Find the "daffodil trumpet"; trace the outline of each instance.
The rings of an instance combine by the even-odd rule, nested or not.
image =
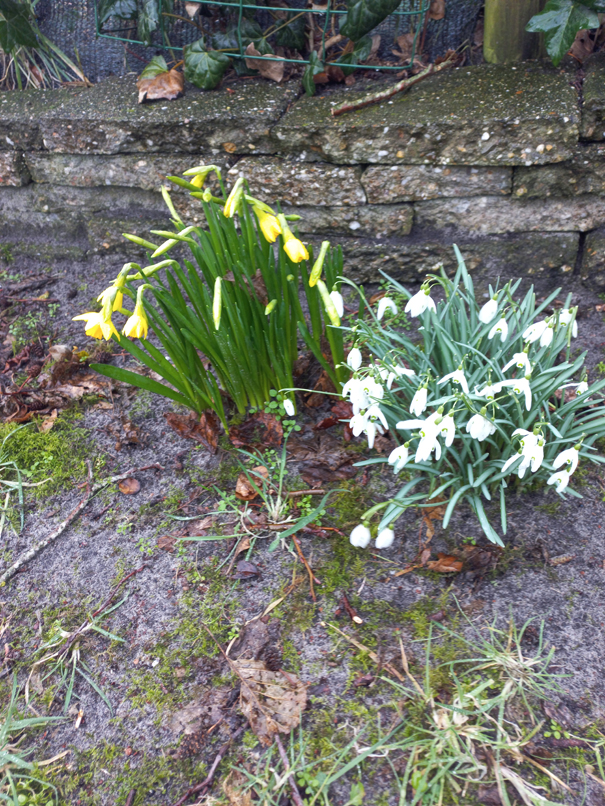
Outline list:
[[[137,296],[134,311],[127,320],[122,330],[123,335],[134,338],[143,339],[147,339],[148,329],[148,321],[143,302],[143,296],[145,291],[154,287],[146,283],[137,288]]]
[[[292,232],[288,226],[287,221],[284,215],[280,213],[277,217],[280,225],[282,229],[282,233],[284,250],[293,263],[298,263],[309,259],[309,253],[304,245]]]
[[[283,232],[276,216],[253,204],[253,210],[257,218],[259,226],[265,239],[270,243],[274,243],[279,235]]]
[[[82,320],[86,321],[85,332],[87,336],[97,339],[104,339],[109,342],[114,334],[119,341],[119,335],[110,318],[108,320],[104,319],[103,311],[97,312],[89,312],[73,317],[73,321]]]

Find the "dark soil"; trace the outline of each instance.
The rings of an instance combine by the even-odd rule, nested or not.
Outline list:
[[[39,554],[0,591],[0,625],[5,653],[0,692],[5,703],[13,670],[23,685],[55,622],[72,631],[108,597],[113,585],[137,569],[122,589],[127,598],[102,624],[124,643],[90,632],[80,643],[81,656],[113,709],[79,676],[66,720],[34,735],[34,755],[39,761],[69,751],[41,774],[58,785],[62,804],[122,805],[135,788],[135,804],[170,805],[205,777],[219,749],[245,722],[237,703],[237,681],[206,628],[224,649],[239,634],[238,645],[300,677],[310,687],[312,705],[302,719],[315,758],[345,745],[360,730],[372,731],[379,719],[391,724],[393,691],[384,681],[355,686],[361,676],[379,674],[372,660],[323,624],[332,623],[400,669],[398,635],[402,635],[415,671],[419,674],[431,619],[463,631],[470,629],[462,613],[481,631],[493,622],[505,630],[511,617],[521,627],[529,618],[555,652],[556,671],[566,675],[554,704],[568,708],[568,729],[579,735],[603,726],[605,531],[604,473],[589,467],[576,484],[584,498],[560,500],[551,489],[511,498],[505,551],[495,551],[486,543],[470,512],[461,509],[445,532],[434,520],[433,554],[466,551],[468,558],[462,573],[441,575],[421,569],[397,576],[417,556],[421,517],[411,510],[397,523],[395,544],[386,551],[352,549],[347,537],[365,507],[397,490],[391,471],[380,464],[323,486],[349,490],[335,495],[321,524],[339,530],[300,534],[301,548],[321,583],[316,584],[317,602],[312,602],[307,574],[291,544],[269,552],[267,540],[258,540],[248,559],[257,568],[248,579],[225,575],[234,541],[176,542],[159,538],[182,536],[188,523],[167,516],[204,516],[218,505],[214,484],[225,494],[233,493],[238,472],[236,453],[223,435],[216,455],[168,427],[164,414],[175,409],[168,401],[116,384],[109,399],[91,397],[75,404],[85,432],[73,431],[73,479],[47,497],[43,490],[27,492],[25,527],[19,535],[4,529],[1,571],[32,544],[49,534],[85,495],[84,454],[94,461],[95,481],[133,467],[162,466],[133,474],[142,485],[136,494],[122,494],[114,485],[98,495],[57,541]],[[51,330],[53,342],[90,349],[81,324],[70,321],[113,279],[120,263],[113,261],[52,266],[53,280],[45,287],[60,306],[41,334],[45,351]],[[605,345],[605,325],[596,298],[571,280],[569,287],[580,306],[579,333],[573,349],[589,351],[589,378],[595,381]],[[605,789],[565,759],[554,767],[575,794],[551,793],[551,800],[601,805]],[[264,751],[249,730],[234,743],[218,771],[212,794],[227,803],[222,789],[229,766],[253,764]],[[372,759],[364,775],[366,805],[399,802],[385,759]],[[62,714],[65,691],[56,675],[32,686],[32,707],[41,713]],[[10,263],[3,270],[13,284],[39,272],[39,267]],[[355,776],[345,778],[330,792],[333,806],[346,805]],[[305,428],[329,414],[329,401],[320,409],[302,409],[298,420]],[[281,597],[285,599],[271,611],[267,632],[245,625]],[[290,489],[306,488],[295,461],[290,462]],[[343,593],[364,623],[354,624],[342,603]],[[19,309],[22,318],[46,303],[32,303]],[[342,448],[342,425],[328,431]],[[355,461],[361,456],[361,441],[353,440]],[[5,341],[2,362],[10,356],[11,344]],[[206,536],[217,534],[217,524],[204,529]],[[222,529],[229,536],[236,523]]]

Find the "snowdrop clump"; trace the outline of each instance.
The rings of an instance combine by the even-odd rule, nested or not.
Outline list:
[[[502,546],[502,539],[492,524],[494,505],[487,512],[485,502],[496,502],[502,535],[507,531],[506,494],[510,486],[539,478],[559,492],[582,497],[568,486],[581,458],[605,464],[605,459],[595,454],[594,442],[605,435],[604,380],[589,386],[583,367],[585,354],[571,360],[571,340],[577,336],[576,307],[571,307],[571,296],[563,309],[553,306],[559,290],[538,304],[533,288],[520,300],[513,297],[521,281],[511,281],[495,292],[490,288],[490,299],[480,307],[460,252],[455,247],[459,268],[453,280],[442,270],[428,279],[414,296],[391,279],[394,290],[409,297],[404,312],[420,321],[418,339],[390,329],[382,320],[385,311],[398,312],[394,300],[383,296],[372,322],[358,321],[353,330],[355,342],[346,359],[352,374],[341,393],[353,405],[350,426],[355,436],[365,435],[372,449],[377,436],[388,432],[399,443],[388,456],[370,459],[359,465],[387,462],[396,474],[407,471],[405,483],[393,499],[373,506],[350,535],[353,545],[366,548],[371,541],[370,518],[382,510],[375,547],[387,548],[393,541],[392,523],[410,506],[430,506],[437,496],[449,498],[443,522],[446,528],[456,505],[467,500],[489,540]]]

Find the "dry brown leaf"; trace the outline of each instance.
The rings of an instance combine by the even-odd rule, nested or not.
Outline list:
[[[197,520],[191,521],[187,527],[187,532],[188,536],[198,536],[205,535],[206,531],[212,527],[214,520],[212,516],[207,516]]]
[[[576,35],[575,39],[568,53],[581,64],[582,64],[593,51],[595,46],[595,41],[590,36],[588,30],[580,30]]]
[[[260,269],[257,269],[256,274],[251,278],[245,275],[242,275],[242,279],[246,284],[252,296],[252,289],[256,294],[257,298],[262,305],[266,306],[269,301],[268,295],[265,283]],[[223,280],[229,282],[235,282],[234,271],[230,271],[224,275]]]
[[[135,477],[129,477],[119,482],[118,487],[121,493],[129,495],[138,493],[141,487],[140,483]]]
[[[446,0],[431,0],[428,14],[428,18],[434,20],[440,20],[445,17],[446,9]]]
[[[427,540],[431,540],[434,535],[435,531],[432,521],[442,521],[446,511],[447,505],[447,501],[441,497],[437,497],[434,499],[435,505],[431,507],[422,508],[422,516],[426,526],[426,534]]]
[[[213,454],[217,452],[220,427],[220,421],[217,415],[211,410],[207,410],[198,417],[193,411],[185,415],[179,415],[171,412],[164,415],[169,426],[183,437],[195,440],[206,446]]]
[[[247,47],[245,52],[249,56],[253,56],[257,58],[245,58],[246,65],[249,69],[258,70],[261,76],[279,83],[284,79],[285,61],[275,61],[273,55],[263,56],[255,47],[252,41]]]
[[[238,499],[245,501],[250,501],[257,497],[258,493],[254,488],[247,475],[243,472],[239,474],[236,484],[235,494]],[[258,474],[268,480],[269,474],[268,469],[263,465],[253,468],[250,474],[257,488],[261,487],[262,483],[261,479],[254,474]]]
[[[236,770],[232,770],[223,784],[223,790],[228,799],[230,806],[253,806],[253,803],[250,789],[244,789],[246,781],[242,773]]]
[[[330,395],[336,391],[333,383],[328,374],[323,369],[314,387],[314,391],[306,396],[305,403],[308,407],[319,407],[325,403],[327,394]]]
[[[251,728],[263,744],[267,746],[271,744],[275,735],[279,733],[288,733],[300,723],[301,716],[307,704],[307,696],[306,687],[295,675],[269,671],[263,661],[239,659],[230,663],[241,680],[240,704],[242,711],[248,720]]]
[[[165,551],[169,553],[174,553],[176,542],[176,538],[170,535],[166,535],[158,538],[157,543],[158,548]]]
[[[398,36],[395,41],[399,50],[392,50],[394,55],[398,56],[402,63],[409,62],[414,46],[414,34],[409,33]]]
[[[137,87],[139,92],[138,99],[139,104],[145,101],[158,100],[172,100],[181,96],[184,92],[184,74],[174,69],[160,74],[152,78],[142,78],[137,81]]]
[[[280,447],[283,437],[283,428],[280,421],[273,415],[265,412],[258,412],[248,417],[240,426],[231,427],[229,434],[229,438],[232,444],[237,448],[249,446],[259,443],[267,447]]]
[[[55,408],[48,417],[43,418],[39,426],[39,431],[45,433],[51,430],[56,422],[58,414],[58,410]]]
[[[185,2],[184,6],[187,14],[190,19],[193,19],[200,10],[200,6],[199,2]]]
[[[438,560],[428,561],[426,564],[427,569],[440,573],[459,573],[462,569],[463,565],[462,561],[450,555],[446,555],[442,553],[437,553]]]

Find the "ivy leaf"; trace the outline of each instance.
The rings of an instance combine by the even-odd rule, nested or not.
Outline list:
[[[163,56],[154,56],[151,60],[145,67],[139,77],[141,79],[152,79],[163,73],[168,72],[168,66]]]
[[[237,38],[236,29],[234,28],[230,28],[225,32],[219,31],[213,35],[211,40],[213,48],[216,50],[238,50],[239,46]]]
[[[160,12],[158,0],[137,0],[138,9],[137,24],[137,32],[140,39],[147,44],[151,44],[151,34],[159,27],[160,17]]]
[[[100,24],[104,23],[109,17],[114,16],[124,19],[132,19],[136,16],[137,8],[136,0],[100,0],[97,9],[98,18]]]
[[[362,63],[370,56],[372,49],[372,38],[369,36],[365,36],[356,42],[353,52],[341,56],[337,63],[341,68],[345,76],[352,74],[358,64]]]
[[[30,8],[24,3],[13,0],[0,0],[0,11],[4,18],[0,23],[0,46],[5,53],[9,53],[17,46],[31,47],[38,47],[38,41],[35,28],[30,19]]]
[[[302,80],[303,86],[307,95],[311,96],[315,95],[316,89],[316,85],[313,79],[314,76],[324,71],[325,67],[323,62],[316,51],[311,51],[309,59],[309,63],[304,72]]]
[[[400,0],[347,0],[347,13],[345,21],[340,26],[340,33],[354,41],[358,41],[377,26],[400,6]]]
[[[185,65],[184,70],[185,78],[194,85],[203,89],[208,90],[215,88],[221,80],[230,62],[229,57],[216,51],[206,51],[202,38],[184,48],[184,57]]]
[[[305,17],[299,13],[297,14],[288,14],[288,19],[293,18],[287,24],[276,32],[275,39],[277,45],[282,47],[301,51],[305,45]]]
[[[544,32],[546,49],[554,65],[557,66],[573,44],[576,34],[582,29],[598,28],[600,24],[597,13],[583,3],[576,2],[576,0],[549,0],[542,12],[532,17],[526,27],[527,32]]]

